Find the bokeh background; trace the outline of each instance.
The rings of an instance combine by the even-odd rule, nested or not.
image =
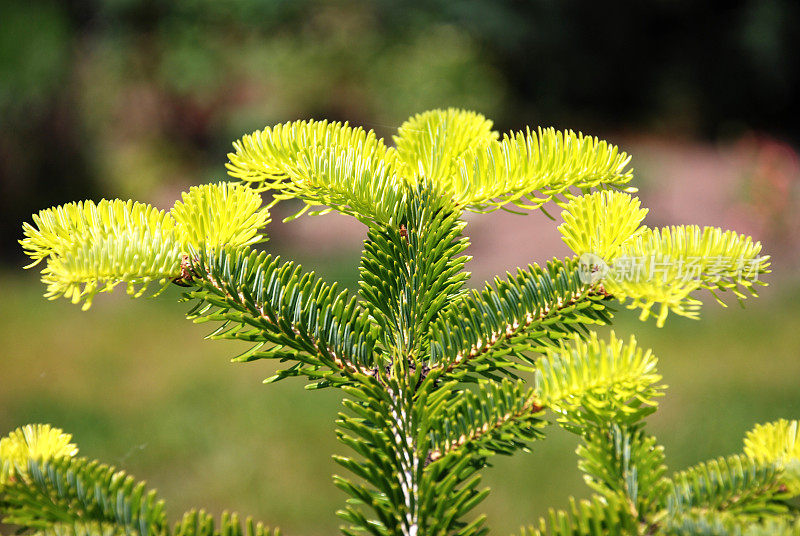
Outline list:
[[[226,156],[232,140],[263,126],[300,118],[344,120],[371,128],[387,138],[411,114],[435,107],[456,106],[481,111],[503,131],[539,125],[576,129],[608,139],[630,153],[650,226],[686,223],[723,226],[756,236],[775,260],[769,286],[747,308],[708,306],[699,322],[673,318],[660,330],[621,310],[616,331],[635,334],[658,355],[668,391],[650,427],[665,444],[671,469],[741,450],[741,437],[755,422],[800,416],[799,264],[800,228],[800,103],[800,5],[790,0],[728,2],[724,7],[682,0],[607,4],[569,0],[358,1],[280,0],[104,0],[86,1],[0,0],[0,341],[0,434],[27,422],[49,422],[74,433],[83,454],[122,466],[160,490],[174,518],[190,506],[243,511],[293,534],[334,534],[339,523],[333,513],[345,497],[331,485],[332,452],[343,452],[332,432],[340,396],[335,392],[304,392],[300,380],[261,386],[272,364],[230,365],[239,346],[202,340],[210,328],[185,322],[177,289],[155,300],[128,300],[124,293],[100,296],[87,314],[66,302],[45,302],[35,271],[22,271],[21,222],[43,207],[83,198],[130,197],[166,208],[190,185],[224,178]],[[485,481],[495,489],[483,506],[495,533],[508,533],[586,491],[575,465],[575,439],[553,430],[551,439],[516,457],[496,460]],[[296,206],[277,206],[268,247],[355,289],[363,226],[337,214],[279,224]],[[474,285],[521,264],[567,254],[553,223],[540,214],[520,216],[500,213],[469,218]]]

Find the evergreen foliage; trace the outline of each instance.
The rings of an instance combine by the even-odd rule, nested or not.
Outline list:
[[[452,109],[421,113],[402,124],[391,148],[370,131],[325,121],[298,121],[260,130],[235,143],[228,168],[235,181],[192,188],[168,213],[131,201],[79,202],[41,211],[24,229],[23,247],[36,264],[42,262],[48,298],[63,296],[88,308],[94,295],[126,282],[130,293],[140,296],[150,282],[182,284],[193,322],[219,322],[209,338],[246,340],[254,345],[234,361],[276,359],[288,365],[265,382],[302,376],[308,388],[340,388],[344,396],[336,435],[351,453],[334,458],[347,474],[334,476],[334,483],[350,497],[340,513],[343,533],[387,536],[484,535],[485,518],[472,512],[488,493],[479,477],[494,455],[528,451],[552,421],[579,436],[578,465],[594,495],[550,514],[521,534],[797,534],[800,529],[794,497],[800,494],[798,421],[780,421],[755,428],[745,439],[744,453],[706,462],[669,476],[663,449],[644,426],[664,390],[653,353],[612,334],[602,339],[591,327],[611,323],[614,301],[638,308],[662,325],[670,312],[696,318],[700,305],[695,290],[731,291],[741,299],[770,267],[758,241],[729,231],[691,226],[653,229],[641,224],[647,212],[626,185],[632,179],[628,156],[609,143],[579,134],[542,129],[500,136],[481,114]],[[35,534],[272,535],[265,526],[225,513],[218,525],[208,513],[193,510],[172,526],[157,495],[118,470],[80,457],[64,432],[42,425],[21,428],[0,441],[0,509],[5,521]],[[273,200],[300,199],[313,214],[338,210],[368,224],[357,296],[289,262],[254,248],[269,217],[258,192],[270,192]],[[482,212],[498,208],[535,209],[552,200],[563,207],[561,234],[576,256],[520,269],[477,290],[466,289],[468,279],[464,211]],[[632,260],[651,263],[632,274],[623,272]]]

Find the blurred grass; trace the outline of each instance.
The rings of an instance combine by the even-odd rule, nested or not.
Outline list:
[[[345,497],[331,485],[330,473],[341,471],[331,460],[331,453],[343,451],[332,433],[340,395],[333,391],[305,392],[298,380],[263,386],[260,381],[274,370],[269,362],[235,366],[227,361],[242,347],[235,343],[203,341],[209,326],[191,324],[181,318],[188,305],[174,303],[179,294],[174,288],[157,300],[130,300],[121,293],[101,296],[87,314],[65,301],[46,302],[34,273],[0,273],[4,299],[0,301],[0,338],[5,342],[0,368],[0,433],[27,422],[49,422],[73,433],[82,453],[125,468],[160,491],[173,517],[192,506],[203,506],[215,512],[232,508],[283,528],[287,534],[310,535],[334,534],[339,522],[333,514]],[[666,447],[670,469],[678,469],[700,460],[739,451],[743,434],[755,423],[783,417],[800,417],[798,303],[800,287],[796,285],[771,293],[771,299],[750,301],[747,309],[708,307],[699,323],[673,317],[664,329],[640,323],[627,311],[620,312],[615,330],[622,334],[636,333],[641,344],[655,350],[665,382],[671,386],[649,426]],[[494,491],[480,509],[487,512],[494,534],[507,534],[536,519],[548,506],[564,507],[569,494],[585,495],[574,457],[575,439],[553,428],[547,441],[534,445],[533,454],[495,459],[484,480]],[[355,258],[348,256],[316,264],[305,253],[299,260],[353,289],[355,285]]]

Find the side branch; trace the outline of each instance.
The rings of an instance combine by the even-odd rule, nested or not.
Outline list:
[[[375,340],[367,315],[357,305],[355,298],[348,299],[347,291],[337,292],[336,285],[327,285],[310,273],[303,273],[300,267],[291,262],[281,264],[279,258],[247,251],[236,253],[221,251],[214,255],[196,260],[192,269],[192,283],[200,289],[187,294],[201,301],[188,315],[196,322],[219,321],[224,323],[210,338],[235,339],[256,343],[254,347],[235,359],[241,361],[271,358],[295,362],[290,368],[279,372],[270,382],[291,376],[304,375],[316,381],[319,387],[348,381],[356,374],[374,375],[373,351]]]
[[[473,372],[520,368],[520,362],[534,363],[524,352],[539,352],[548,347],[557,346],[561,339],[579,330],[585,331],[585,324],[603,324],[609,321],[604,302],[609,296],[602,286],[585,284],[579,279],[577,259],[568,259],[564,261],[551,261],[545,269],[538,266],[530,266],[505,280],[496,279],[494,287],[488,285],[482,292],[474,291],[454,303],[444,311],[432,330],[431,356],[432,368],[447,373],[467,374]],[[517,359],[502,358],[509,355]]]
[[[281,322],[274,309],[270,309],[264,304],[256,304],[248,300],[242,290],[235,294],[225,289],[222,282],[213,276],[208,270],[204,279],[219,291],[220,295],[230,304],[247,311],[257,323],[263,325],[268,324],[272,330],[277,331],[287,327],[294,334],[295,350],[306,351],[317,356],[327,364],[331,363],[342,372],[349,373],[365,373],[363,369],[344,357],[338,355],[335,347],[325,341],[315,337],[310,337],[306,326],[301,326],[294,322],[288,321]]]
[[[457,353],[455,359],[447,366],[446,371],[450,372],[459,365],[466,364],[467,360],[479,357],[503,346],[504,343],[511,343],[518,337],[532,337],[531,330],[547,321],[557,321],[564,313],[568,311],[574,306],[584,301],[596,298],[604,298],[610,295],[601,290],[594,289],[583,293],[574,293],[572,298],[563,303],[560,297],[553,308],[545,306],[537,313],[530,313],[526,314],[522,323],[516,321],[506,326],[504,330],[499,330],[490,334],[486,341],[479,339],[477,343],[470,347],[468,352],[464,351]]]
[[[434,462],[443,457],[480,443],[503,435],[508,431],[517,427],[520,421],[543,411],[543,407],[538,404],[534,396],[530,398],[519,410],[512,413],[507,413],[492,423],[485,423],[478,428],[473,429],[470,435],[461,434],[453,443],[446,443],[437,448],[430,450],[428,458],[428,462]]]
[[[535,392],[523,382],[504,379],[500,382],[480,381],[477,391],[462,391],[452,406],[436,419],[438,424],[430,433],[430,449],[427,462],[431,463],[455,453],[455,459],[460,459],[469,452],[475,452],[480,457],[485,457],[485,451],[507,454],[524,447],[527,442],[541,436],[539,428],[545,424],[540,418],[543,407]]]

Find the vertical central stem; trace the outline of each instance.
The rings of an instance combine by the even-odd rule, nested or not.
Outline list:
[[[419,531],[418,492],[418,485],[416,478],[419,467],[419,459],[417,455],[417,447],[411,421],[411,411],[407,406],[405,394],[401,387],[396,390],[389,387],[389,394],[393,404],[391,429],[397,448],[397,453],[400,469],[397,476],[404,502],[405,514],[401,524],[402,536],[417,536]]]

